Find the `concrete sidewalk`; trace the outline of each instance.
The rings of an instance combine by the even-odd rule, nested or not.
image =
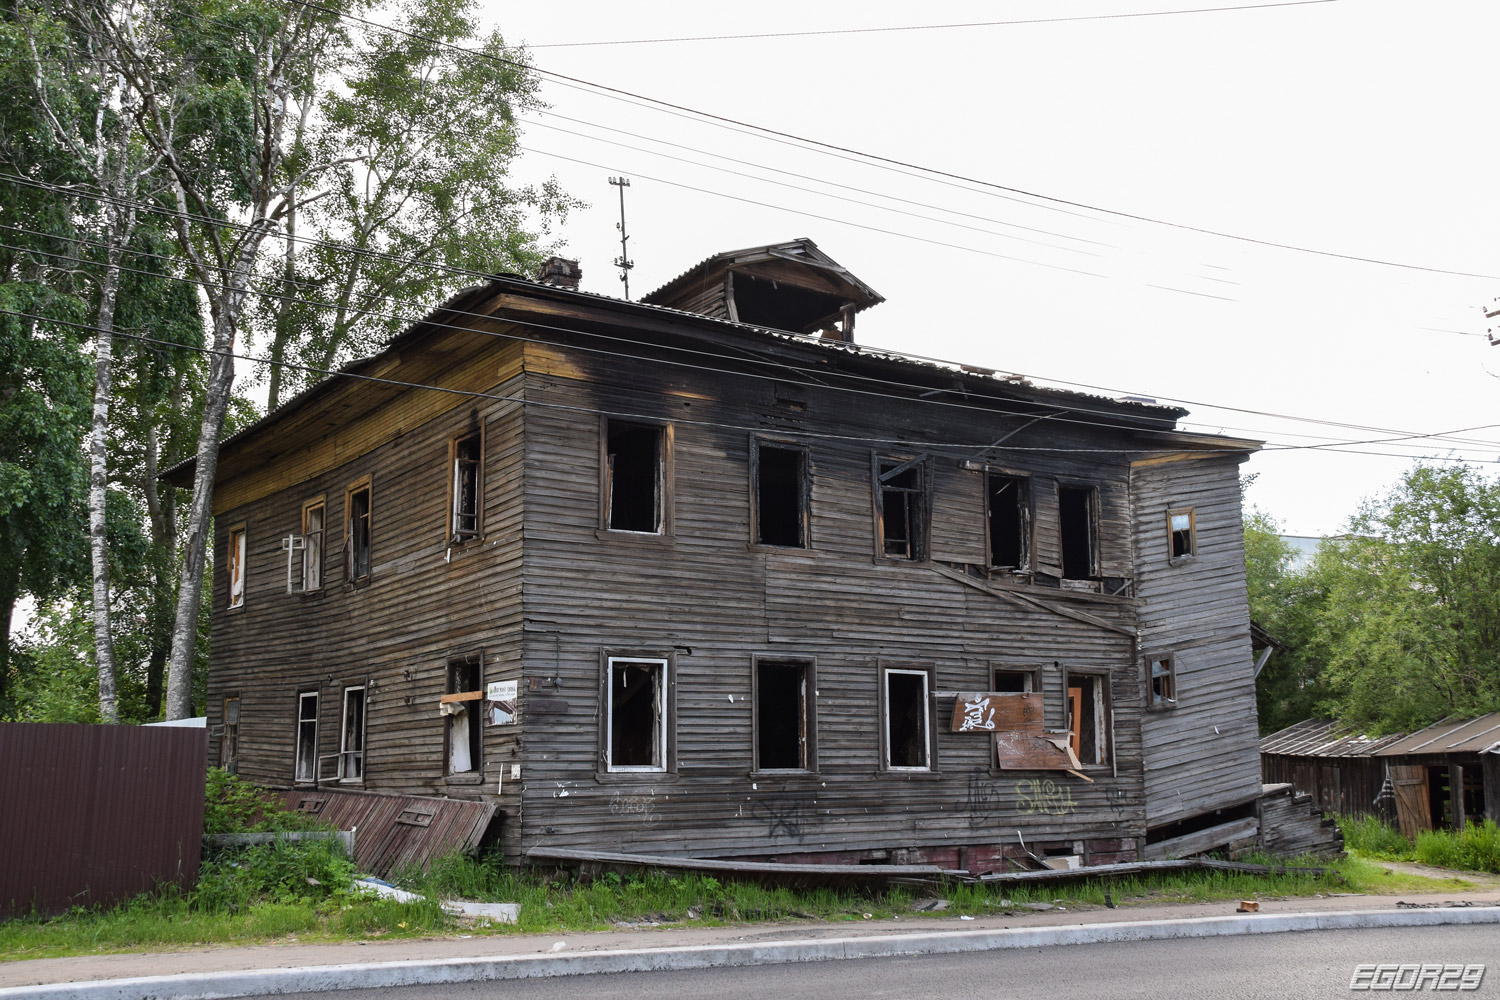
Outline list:
[[[1457,923],[1500,923],[1500,889],[1400,897],[1350,894],[1262,901],[1260,914],[1239,915],[1231,902],[1055,910],[974,918],[905,918],[862,922],[773,924],[753,926],[643,928],[591,933],[511,934],[332,944],[284,944],[0,963],[0,998],[99,1000],[132,997],[229,997],[339,988],[419,984],[653,969],[697,968],[904,954],[945,953],[1003,948],[1355,927],[1412,926]]]

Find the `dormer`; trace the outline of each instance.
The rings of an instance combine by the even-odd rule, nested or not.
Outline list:
[[[854,314],[883,301],[883,297],[817,248],[810,239],[800,238],[786,243],[722,253],[709,258],[642,298],[644,302],[761,327],[853,343]]]

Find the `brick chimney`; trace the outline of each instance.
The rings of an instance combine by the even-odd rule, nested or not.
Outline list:
[[[581,280],[582,272],[578,261],[552,256],[542,265],[537,274],[537,280],[571,290],[578,290]]]

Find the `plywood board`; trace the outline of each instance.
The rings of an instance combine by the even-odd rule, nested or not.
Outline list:
[[[950,726],[951,732],[988,732],[1007,731],[1031,733],[1039,736],[1044,732],[1043,712],[1044,706],[1042,694],[1035,692],[1019,693],[987,692],[970,694],[960,693],[955,699]]]

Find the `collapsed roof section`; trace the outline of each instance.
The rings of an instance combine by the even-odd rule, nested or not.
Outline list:
[[[715,254],[642,298],[644,302],[754,326],[814,336],[852,343],[855,314],[885,300],[881,295],[823,252],[808,238],[799,238],[788,242]]]

